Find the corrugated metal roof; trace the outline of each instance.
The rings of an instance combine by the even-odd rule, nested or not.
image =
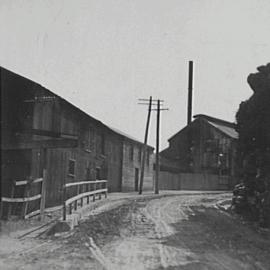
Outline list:
[[[237,139],[238,139],[238,134],[236,130],[232,127],[229,127],[229,126],[216,123],[210,121],[206,121],[210,124],[221,131],[222,132],[226,134],[232,138]]]

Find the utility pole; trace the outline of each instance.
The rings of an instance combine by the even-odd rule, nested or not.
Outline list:
[[[159,174],[160,170],[159,157],[159,150],[160,132],[160,111],[170,110],[167,108],[161,108],[161,102],[163,102],[163,101],[158,99],[157,104],[157,109],[152,109],[157,111],[157,116],[156,133],[156,158],[155,175],[155,194],[159,194]]]
[[[157,115],[156,132],[156,160],[155,173],[156,171],[155,178],[155,194],[159,194],[159,169],[160,171],[159,162],[159,144],[160,126],[160,100],[158,100],[157,107]]]
[[[144,171],[145,161],[147,146],[147,141],[149,126],[151,111],[157,111],[157,115],[156,136],[156,158],[155,179],[155,194],[159,194],[159,147],[160,127],[160,111],[167,110],[169,109],[162,109],[160,108],[162,104],[163,100],[157,99],[158,100],[153,100],[151,96],[150,99],[139,99],[139,101],[143,101],[143,103],[138,103],[142,105],[147,105],[149,106],[148,110],[148,114],[146,128],[144,144],[142,160],[141,166],[140,185],[139,190],[139,194],[142,194],[143,183],[144,175]],[[157,106],[157,107],[152,109],[152,105]],[[150,102],[148,103],[145,102]]]
[[[142,192],[143,186],[144,173],[145,161],[147,146],[148,133],[149,129],[150,120],[152,104],[152,96],[150,96],[149,100],[148,109],[148,113],[146,125],[145,136],[144,140],[143,153],[141,167],[140,182],[139,189],[139,193],[141,196]]]

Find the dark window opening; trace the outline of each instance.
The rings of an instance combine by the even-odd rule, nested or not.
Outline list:
[[[90,127],[86,132],[85,130],[84,146],[85,150],[90,151],[94,150],[93,149],[94,133],[94,131],[92,127]]]
[[[69,159],[68,166],[68,174],[72,176],[76,175],[75,174],[75,160],[71,159]]]
[[[100,168],[96,168],[96,180],[101,180],[101,172]]]
[[[91,171],[90,167],[87,167],[86,170],[86,180],[90,180],[91,178]]]
[[[138,191],[139,183],[139,169],[137,168],[135,168],[135,191]]]

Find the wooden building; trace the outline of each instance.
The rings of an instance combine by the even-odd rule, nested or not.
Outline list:
[[[138,191],[139,185],[139,181],[141,166],[143,145],[134,138],[118,130],[112,129],[117,133],[123,135],[123,158],[122,163],[123,161],[122,172],[122,191]],[[144,175],[144,185],[143,183],[144,190],[153,190],[154,185],[153,184],[153,165],[154,161],[153,148],[148,147],[146,154],[145,166]]]
[[[235,163],[236,145],[238,134],[234,128],[234,124],[226,121],[205,115],[200,114],[195,116],[192,122],[169,139],[169,147],[161,152],[161,170],[179,173],[204,173],[220,175],[235,176]]]
[[[125,190],[137,190],[138,177],[141,166],[141,155],[142,143],[108,126],[87,114],[61,97],[55,94],[37,83],[5,69],[1,67],[0,72],[1,90],[1,178],[2,196],[10,196],[10,188],[12,181],[42,177],[43,169],[47,169],[46,202],[46,207],[55,206],[61,204],[62,188],[64,183],[86,180],[107,179],[109,191],[114,192]],[[153,156],[153,148],[148,145],[148,154],[145,187],[152,188],[153,184],[152,176],[153,172],[152,160]]]

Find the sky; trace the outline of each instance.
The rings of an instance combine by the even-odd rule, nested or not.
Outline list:
[[[256,67],[270,62],[270,0],[109,0],[0,0],[0,65],[41,84],[104,123],[143,141],[148,106],[138,105],[138,98],[149,98],[150,94],[155,99],[164,99],[164,108],[170,109],[161,113],[161,149],[167,148],[167,140],[187,124],[188,60],[194,61],[193,115],[200,113],[230,121],[235,121],[235,114],[241,101],[246,100],[252,93],[246,81],[248,74],[256,71]],[[152,112],[149,143],[155,147],[156,112]]]

